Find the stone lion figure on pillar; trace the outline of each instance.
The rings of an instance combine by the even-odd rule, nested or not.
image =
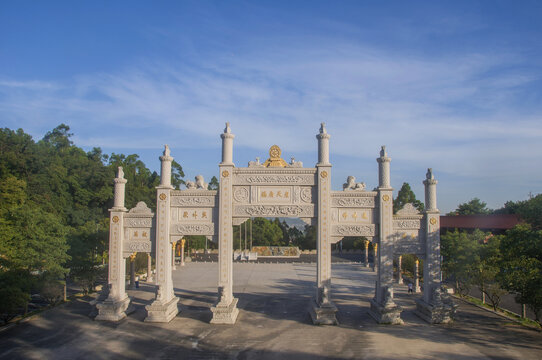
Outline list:
[[[198,189],[202,189],[207,190],[208,188],[208,182],[207,184],[204,180],[204,177],[201,175],[197,175],[195,178],[196,188]]]
[[[365,182],[358,183],[354,181],[356,180],[354,176],[348,176],[346,181],[347,182],[343,184],[343,191],[361,191],[365,190],[366,186]]]
[[[208,182],[207,184],[204,180],[204,178],[202,175],[198,175],[195,177],[195,181],[187,181],[186,184],[186,188],[189,190],[200,189],[207,190],[208,188]]]

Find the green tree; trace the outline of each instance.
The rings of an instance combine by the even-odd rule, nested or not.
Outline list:
[[[393,201],[393,207],[394,213],[403,208],[406,203],[412,203],[420,212],[424,212],[424,205],[421,201],[417,200],[415,195],[408,183],[404,182],[396,197]]]
[[[519,215],[521,219],[531,225],[533,229],[538,230],[542,230],[542,193],[535,196],[531,196],[528,200],[514,202],[510,201],[505,203],[504,207],[495,211],[497,213],[511,214],[515,214]]]
[[[488,233],[484,242],[478,245],[478,252],[480,260],[478,267],[473,273],[473,281],[477,286],[480,291],[484,294],[484,298],[489,299],[490,302],[494,310],[496,311],[501,299],[501,297],[508,292],[502,288],[497,280],[500,269],[500,264],[502,260],[500,249],[500,236],[494,236]]]
[[[283,233],[281,227],[277,224],[269,219],[263,218],[258,217],[253,219],[252,226],[253,246],[279,246],[283,245],[282,241]],[[239,238],[239,234],[238,229],[236,235],[234,230],[234,241]],[[243,237],[244,235],[244,224],[243,226]],[[245,224],[249,224],[247,221]]]
[[[172,162],[172,184],[175,188],[179,188],[180,184],[185,184],[185,181],[181,178],[184,178],[185,175],[183,171],[182,167],[179,163],[174,160]]]
[[[487,208],[487,204],[479,199],[478,198],[474,198],[468,202],[460,204],[456,210],[446,215],[470,215],[487,214],[491,214],[492,210]]]
[[[208,185],[208,190],[218,190],[219,188],[219,182],[216,176],[213,176],[210,181]]]
[[[536,321],[542,325],[542,230],[533,230],[530,224],[521,224],[508,231],[501,241],[500,246],[500,250],[503,255],[499,276],[499,281],[502,287],[516,294],[516,300],[518,303],[525,304],[534,312]]]
[[[478,249],[479,244],[483,242],[485,235],[482,231],[477,230],[472,234],[455,230],[454,232],[448,232],[441,237],[441,251],[443,258],[442,268],[445,273],[447,278],[453,281],[456,292],[462,295],[467,295],[474,282],[474,277],[480,266],[480,257]]]

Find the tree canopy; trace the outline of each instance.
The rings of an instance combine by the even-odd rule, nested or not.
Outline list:
[[[478,198],[474,198],[467,203],[463,203],[458,206],[456,210],[449,213],[446,215],[472,215],[487,214],[491,214],[492,210],[487,208],[487,204]]]
[[[126,188],[126,208],[134,207],[138,201],[145,201],[151,208],[155,207],[155,188],[159,183],[159,175],[149,170],[137,155],[112,154],[106,156],[98,147],[86,152],[72,143],[69,125],[61,124],[36,142],[22,130],[0,129],[0,247],[0,287],[3,291],[0,311],[4,320],[9,318],[11,313],[29,299],[28,295],[48,279],[61,279],[67,276],[92,286],[102,269],[101,265],[107,258],[108,215],[113,202],[113,180],[118,166],[123,166],[125,175],[128,180]],[[172,163],[172,182],[176,186],[182,183],[184,175],[181,165],[176,162]]]
[[[420,212],[424,212],[424,205],[421,201],[417,200],[415,195],[408,183],[404,182],[396,197],[393,201],[393,207],[394,213],[403,208],[406,203],[412,203]]]

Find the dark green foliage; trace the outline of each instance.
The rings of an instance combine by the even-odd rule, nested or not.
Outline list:
[[[542,230],[542,193],[535,196],[531,196],[528,200],[515,202],[509,201],[505,203],[504,207],[495,211],[495,213],[515,214],[519,215],[522,220],[530,224],[534,230]]]
[[[36,142],[22,130],[0,129],[0,277],[2,293],[14,295],[2,297],[0,312],[6,316],[26,302],[31,291],[43,291],[53,303],[57,300],[58,284],[68,276],[77,281],[87,291],[92,290],[98,277],[103,275],[108,240],[109,212],[113,201],[113,180],[118,166],[123,166],[125,175],[128,181],[126,188],[126,207],[131,208],[139,201],[145,201],[149,207],[154,208],[159,175],[148,170],[136,155],[114,154],[110,156],[103,154],[99,147],[86,152],[72,143],[69,126],[61,124]],[[183,171],[179,163],[172,162],[172,182],[176,186],[182,183]]]
[[[500,265],[499,280],[504,288],[516,294],[516,301],[523,304],[527,304],[535,314],[536,321],[542,324],[542,231],[533,229],[529,224],[521,224],[510,230],[507,233],[500,242],[500,251],[503,255],[503,259]]]
[[[213,176],[210,181],[208,185],[208,190],[218,190],[219,188],[219,182],[215,175]]]
[[[476,197],[469,201],[470,202],[460,204],[456,210],[447,214],[448,215],[472,215],[487,214],[491,214],[492,210],[487,208],[487,204]]]
[[[402,186],[393,202],[393,207],[394,213],[403,208],[406,203],[412,203],[420,212],[424,212],[424,204],[420,201],[416,199],[416,197],[409,184],[405,182]]]
[[[445,277],[454,282],[455,291],[462,295],[466,295],[474,284],[474,275],[480,262],[480,256],[478,252],[478,247],[485,237],[484,233],[478,230],[471,234],[457,231],[449,232],[442,236],[441,241],[441,251],[443,258],[442,270],[444,271]]]

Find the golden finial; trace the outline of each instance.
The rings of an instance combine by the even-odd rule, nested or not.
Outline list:
[[[276,145],[272,145],[269,151],[269,154],[270,158],[263,163],[264,168],[265,167],[287,167],[288,165],[286,161],[281,158],[281,149]]]

